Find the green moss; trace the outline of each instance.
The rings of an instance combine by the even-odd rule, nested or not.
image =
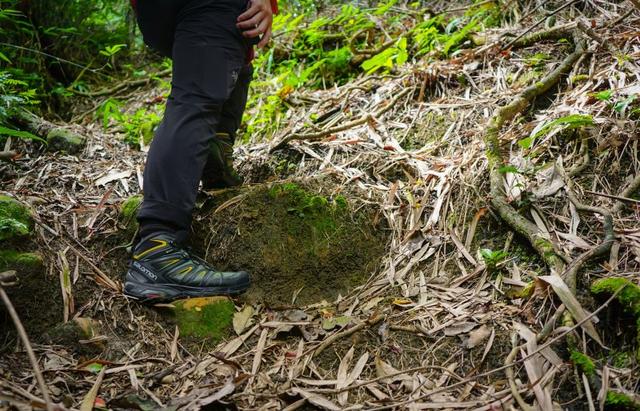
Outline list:
[[[573,351],[572,349],[570,358],[574,365],[583,373],[589,377],[595,375],[595,366],[592,360],[586,355],[578,351]]]
[[[604,295],[611,295],[619,291],[616,297],[616,299],[626,312],[634,316],[636,323],[636,333],[637,349],[636,357],[640,362],[640,288],[629,280],[625,278],[617,277],[610,277],[597,280],[592,284],[590,289],[593,294],[597,296]]]
[[[143,198],[141,195],[135,195],[125,200],[120,206],[120,218],[123,223],[128,229],[133,230],[137,229],[138,223],[136,219],[136,215],[139,208],[142,202]]]
[[[43,263],[42,257],[38,254],[34,253],[30,253],[20,252],[12,250],[0,250],[0,270],[11,269],[16,268],[16,266],[23,267],[41,267]]]
[[[627,352],[619,351],[617,352],[613,352],[610,357],[612,358],[611,363],[611,365],[617,368],[624,368],[629,366],[631,362],[631,358],[629,354]]]
[[[525,64],[526,64],[531,67],[538,68],[543,68],[546,62],[551,58],[548,54],[542,53],[536,53],[534,54],[529,56],[525,58]]]
[[[336,222],[336,216],[343,213],[347,208],[347,202],[344,197],[339,196],[334,199],[319,195],[315,195],[306,191],[295,183],[286,183],[279,185],[275,185],[270,189],[269,194],[273,199],[277,199],[286,203],[285,207],[290,214],[297,216],[300,219],[292,224],[288,224],[288,231],[293,235],[298,234],[302,228],[311,228],[315,237],[320,238],[325,236],[334,232],[339,228]]]
[[[606,294],[611,295],[623,288],[617,296],[616,298],[626,311],[637,317],[640,316],[640,288],[627,279],[618,277],[611,277],[598,280],[591,285],[591,292],[596,295]]]
[[[571,78],[571,82],[574,83],[587,81],[589,78],[589,76],[584,74],[578,74],[580,75],[576,75]]]
[[[628,396],[624,394],[617,392],[612,391],[608,391],[605,401],[605,409],[609,411],[640,411],[640,404]]]
[[[20,236],[28,235],[30,233],[33,224],[31,214],[29,208],[23,205],[10,196],[0,195],[0,240],[4,240]]]
[[[205,338],[214,343],[226,336],[231,326],[235,309],[233,302],[229,299],[225,297],[207,297],[203,298],[196,298],[178,301],[174,303],[175,309],[175,317],[182,336],[189,337]]]

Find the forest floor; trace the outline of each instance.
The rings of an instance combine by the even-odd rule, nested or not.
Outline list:
[[[236,164],[246,182],[241,188],[201,193],[195,215],[191,247],[221,269],[248,269],[254,282],[248,294],[232,299],[147,307],[125,298],[120,290],[136,225],[121,207],[141,190],[145,151],[134,149],[90,114],[96,103],[92,98],[80,101],[71,129],[88,138],[83,151],[75,156],[27,148],[23,157],[2,167],[4,190],[32,208],[34,235],[11,242],[13,250],[41,252],[44,265],[17,264],[19,284],[5,287],[29,335],[52,402],[59,408],[154,409],[590,409],[638,409],[640,385],[640,298],[617,303],[624,290],[597,295],[590,291],[596,280],[613,277],[638,283],[640,268],[640,162],[638,158],[640,82],[640,12],[630,13],[604,2],[595,2],[587,17],[558,13],[555,29],[541,25],[516,39],[541,16],[534,13],[503,27],[477,34],[467,49],[436,62],[406,64],[385,75],[362,75],[346,84],[321,90],[297,90],[284,97],[289,107],[283,126],[273,140],[236,146]],[[46,408],[45,397],[11,321],[5,314],[0,327],[0,409]],[[152,84],[118,90],[130,113],[164,100],[167,88]]]

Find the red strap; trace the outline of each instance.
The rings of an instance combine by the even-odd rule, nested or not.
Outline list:
[[[277,0],[270,0],[271,4],[271,6],[273,14],[278,14],[278,7]]]
[[[131,5],[135,11],[137,4],[137,0],[130,0],[131,4]]]

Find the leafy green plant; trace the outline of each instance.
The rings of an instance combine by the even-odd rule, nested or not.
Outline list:
[[[498,250],[494,251],[490,249],[480,249],[479,253],[486,266],[489,271],[495,271],[497,265],[504,261],[508,256],[508,254],[502,250]]]
[[[102,103],[96,111],[96,118],[101,118],[102,120],[103,128],[107,129],[112,119],[120,123],[123,119],[123,113],[122,115],[121,110],[123,103],[118,100],[114,98],[108,98]]]
[[[624,114],[632,104],[636,101],[638,95],[632,94],[623,99],[618,101],[613,105],[614,112],[615,111],[619,114]]]
[[[37,106],[39,102],[36,98],[36,93],[34,89],[29,88],[25,81],[13,79],[11,75],[5,71],[0,71],[0,136],[7,136],[14,137],[25,140],[32,140],[44,142],[44,140],[29,132],[17,130],[11,127],[10,119],[23,109]]]
[[[143,145],[148,146],[153,138],[153,134],[155,129],[162,119],[161,115],[154,111],[148,111],[144,109],[140,109],[132,115],[123,115],[120,124],[124,130],[125,134],[124,141],[133,147],[139,148]]]
[[[535,140],[546,135],[555,129],[560,128],[567,130],[577,129],[582,127],[591,126],[595,124],[592,117],[589,115],[574,114],[565,116],[542,124],[534,129],[529,137],[519,140],[518,145],[524,149],[530,149]]]
[[[112,45],[108,45],[104,47],[101,51],[100,49],[99,54],[104,56],[108,58],[109,60],[108,66],[112,68],[116,68],[115,57],[122,49],[126,47],[126,44],[116,44]]]
[[[362,63],[362,67],[368,75],[383,68],[387,71],[395,66],[400,66],[406,62],[408,58],[407,47],[407,40],[405,37],[401,37],[396,41],[395,45],[386,49],[367,60]]]
[[[605,90],[603,91],[591,94],[591,95],[598,100],[605,101],[610,101],[613,95],[613,90]]]

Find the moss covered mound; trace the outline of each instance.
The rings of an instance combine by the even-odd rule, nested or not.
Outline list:
[[[607,297],[617,292],[615,299],[625,311],[633,316],[636,326],[636,359],[640,362],[640,287],[629,280],[621,277],[610,277],[594,281],[590,288],[591,292],[596,296]]]
[[[26,235],[30,233],[33,224],[29,208],[23,205],[13,198],[5,195],[0,195],[0,240],[6,240],[15,237]]]
[[[334,299],[340,293],[344,295],[355,286],[363,284],[378,267],[380,259],[385,249],[386,239],[383,228],[376,224],[372,213],[362,209],[355,211],[355,207],[343,196],[318,193],[295,183],[288,183],[245,188],[235,192],[230,191],[216,198],[211,211],[199,216],[194,223],[195,239],[194,244],[202,247],[201,253],[221,270],[247,270],[252,276],[252,286],[247,295],[250,300],[259,300],[271,305],[289,305],[296,295],[295,303],[299,305]]]
[[[41,267],[43,264],[42,256],[36,253],[26,252],[21,252],[13,250],[0,250],[0,270],[13,269],[18,266],[20,267],[37,268]]]

